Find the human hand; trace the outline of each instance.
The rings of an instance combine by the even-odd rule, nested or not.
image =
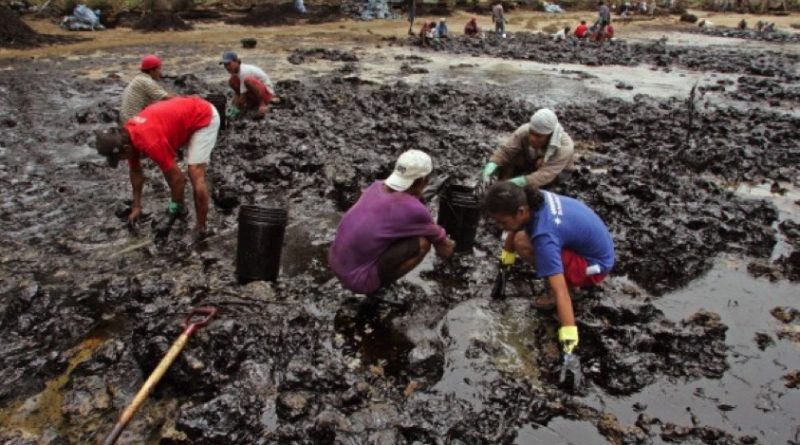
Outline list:
[[[130,212],[128,216],[128,223],[132,225],[139,221],[142,211],[141,207],[137,206],[133,206],[130,208]]]
[[[516,176],[508,181],[519,187],[523,187],[527,184],[527,180],[525,176]]]
[[[488,181],[496,172],[499,166],[494,162],[488,162],[482,171],[482,175],[485,181]]]
[[[241,110],[235,105],[231,105],[228,109],[226,114],[229,119],[234,119],[239,117],[241,113]]]
[[[515,263],[517,256],[515,252],[504,249],[501,249],[500,261],[502,265],[510,267]]]

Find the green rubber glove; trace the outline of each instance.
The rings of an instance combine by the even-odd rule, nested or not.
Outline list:
[[[488,178],[495,174],[495,173],[499,166],[495,163],[493,162],[489,162],[484,168],[482,174],[484,178]]]
[[[510,266],[514,264],[516,260],[517,256],[515,252],[507,251],[509,250],[502,249],[500,257],[501,264],[505,266]]]
[[[167,208],[167,213],[171,215],[180,215],[186,213],[187,210],[183,204],[170,201]]]
[[[559,330],[559,342],[561,343],[562,349],[566,354],[572,354],[573,350],[578,346],[579,340],[578,334],[578,330],[577,326],[562,326]]]
[[[527,180],[525,176],[516,176],[508,181],[519,187],[523,187],[527,184]]]
[[[231,105],[228,109],[226,114],[228,118],[233,119],[234,119],[240,116],[241,112],[241,111],[237,106],[233,105]]]

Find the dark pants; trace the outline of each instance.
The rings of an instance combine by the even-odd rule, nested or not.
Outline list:
[[[390,245],[380,256],[377,263],[378,273],[382,287],[391,283],[398,279],[396,273],[402,264],[419,254],[420,250],[420,242],[418,237],[402,238]]]

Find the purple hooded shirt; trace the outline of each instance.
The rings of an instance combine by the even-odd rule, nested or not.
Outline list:
[[[436,224],[428,210],[418,197],[404,192],[387,192],[383,190],[383,181],[376,181],[363,192],[356,204],[345,213],[338,227],[334,241],[329,251],[328,260],[331,268],[341,281],[344,287],[356,293],[368,294],[377,290],[381,285],[377,267],[377,262],[381,254],[393,243],[403,238],[416,237],[426,237],[434,244],[444,241],[447,235],[444,228]]]

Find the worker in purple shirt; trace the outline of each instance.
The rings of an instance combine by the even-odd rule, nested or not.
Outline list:
[[[393,173],[385,180],[375,182],[363,191],[355,205],[346,212],[339,225],[328,256],[330,266],[345,288],[359,294],[371,294],[399,279],[418,266],[433,246],[440,257],[447,258],[454,252],[454,242],[448,238],[444,228],[436,224],[422,200],[422,193],[428,183],[428,176],[432,170],[432,159],[424,152],[417,150],[408,150],[399,157]]]

